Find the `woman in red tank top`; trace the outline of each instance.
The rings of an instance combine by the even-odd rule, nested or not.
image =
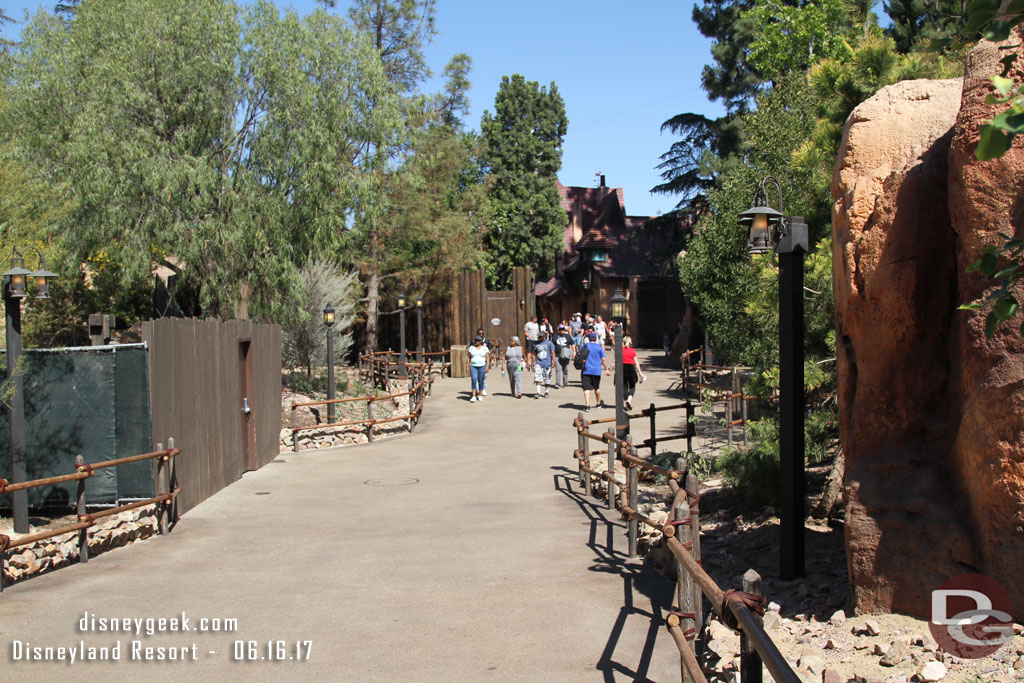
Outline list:
[[[632,410],[632,399],[638,382],[642,381],[646,378],[642,373],[637,357],[637,351],[632,345],[631,337],[627,335],[623,337],[623,344],[622,355],[623,361],[624,403],[627,410]]]

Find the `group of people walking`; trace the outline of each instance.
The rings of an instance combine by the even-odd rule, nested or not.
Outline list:
[[[479,328],[469,348],[468,362],[471,379],[471,402],[480,402],[487,393],[487,371],[493,365],[500,365],[503,377],[507,372],[511,396],[522,399],[522,374],[532,370],[536,390],[535,399],[548,398],[550,390],[569,387],[569,365],[580,371],[586,412],[590,411],[592,398],[594,407],[604,407],[600,391],[602,374],[611,375],[612,368],[607,361],[605,349],[607,341],[613,338],[614,324],[606,324],[600,315],[596,319],[576,313],[569,322],[563,321],[554,330],[547,319],[539,321],[534,315],[524,327],[525,346],[518,336],[513,336],[504,351],[502,364],[500,344],[493,344],[485,337],[484,328]],[[629,410],[638,383],[645,380],[629,335],[623,337],[623,370],[625,405]]]

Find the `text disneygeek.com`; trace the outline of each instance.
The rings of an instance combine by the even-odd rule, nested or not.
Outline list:
[[[185,633],[225,633],[238,631],[238,620],[233,618],[209,617],[194,618],[183,613],[170,617],[145,618],[101,616],[86,611],[77,623],[78,633],[101,634],[124,634],[127,638],[97,645],[81,639],[76,642],[56,644],[11,640],[10,659],[14,662],[57,662],[68,663],[102,661],[151,661],[174,662],[197,661],[204,658],[225,657],[237,662],[269,661],[274,662],[301,662],[309,660],[312,650],[312,640],[285,640],[281,639],[239,640],[214,648],[198,642],[184,642],[156,645],[143,639],[151,636]]]

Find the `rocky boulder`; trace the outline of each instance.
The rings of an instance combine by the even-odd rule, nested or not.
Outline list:
[[[960,497],[954,480],[945,475],[958,418],[948,395],[952,387],[950,325],[956,306],[956,262],[946,194],[947,158],[962,87],[960,79],[941,81],[905,81],[883,89],[856,108],[847,121],[833,181],[833,259],[842,445],[847,458],[845,479],[847,554],[855,603],[859,611],[904,611],[920,615],[929,605],[928,592],[949,577],[958,563],[973,565],[975,558],[965,518],[953,503]]]
[[[1017,615],[1024,612],[1024,588],[1015,579],[1024,560],[1024,345],[1014,325],[989,342],[984,335],[984,314],[956,311],[957,305],[979,298],[990,284],[964,269],[979,257],[985,245],[999,243],[998,232],[1024,237],[1024,139],[1019,138],[1004,159],[980,163],[973,158],[979,124],[991,118],[998,108],[984,103],[1003,53],[984,42],[971,52],[964,80],[906,81],[883,89],[850,114],[833,179],[833,246],[841,439],[846,458],[845,496],[848,561],[856,608],[861,612],[896,611],[928,616],[931,590],[955,575],[974,570],[992,576],[1010,591]],[[1024,77],[1020,63],[1015,78]]]
[[[955,331],[960,371],[955,387],[961,415],[953,451],[953,475],[965,485],[981,558],[976,568],[1000,582],[1010,592],[1018,622],[1024,613],[1024,589],[1019,580],[1024,563],[1024,343],[1018,329],[1020,319],[1003,327],[991,341],[984,337],[984,313],[957,314]],[[985,103],[985,98],[994,91],[989,77],[1002,71],[1000,60],[1007,54],[998,45],[984,41],[969,54],[962,99],[949,154],[949,209],[957,243],[958,303],[975,300],[996,287],[976,273],[966,274],[965,267],[979,258],[985,245],[1001,245],[1000,233],[1024,238],[1024,138],[1018,136],[1009,151],[1000,159],[983,162],[974,159],[979,124],[992,118],[1002,107]],[[1017,46],[1018,59],[1009,75],[1017,82],[1024,81],[1024,56]],[[1003,47],[1021,45],[1024,32],[1019,29]]]

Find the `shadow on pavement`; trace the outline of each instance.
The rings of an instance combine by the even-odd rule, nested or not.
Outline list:
[[[601,656],[594,667],[603,673],[604,681],[611,683],[617,674],[634,681],[650,681],[647,676],[658,635],[664,624],[663,612],[671,610],[674,590],[671,583],[638,560],[629,560],[625,553],[614,549],[616,537],[625,545],[625,525],[616,519],[620,513],[613,510],[607,510],[600,501],[586,497],[581,491],[574,490],[573,483],[580,485],[575,472],[563,466],[555,466],[553,478],[555,489],[574,502],[590,521],[590,532],[586,545],[595,553],[595,562],[588,570],[621,576],[623,584],[623,605],[614,621]],[[641,653],[625,652],[616,657],[616,648],[627,621],[633,615],[650,621]],[[649,609],[638,606],[635,602],[637,596],[649,602]],[[621,660],[631,660],[637,656],[635,670]],[[603,544],[598,542],[598,537],[604,535]],[[666,631],[664,638],[670,638]]]

